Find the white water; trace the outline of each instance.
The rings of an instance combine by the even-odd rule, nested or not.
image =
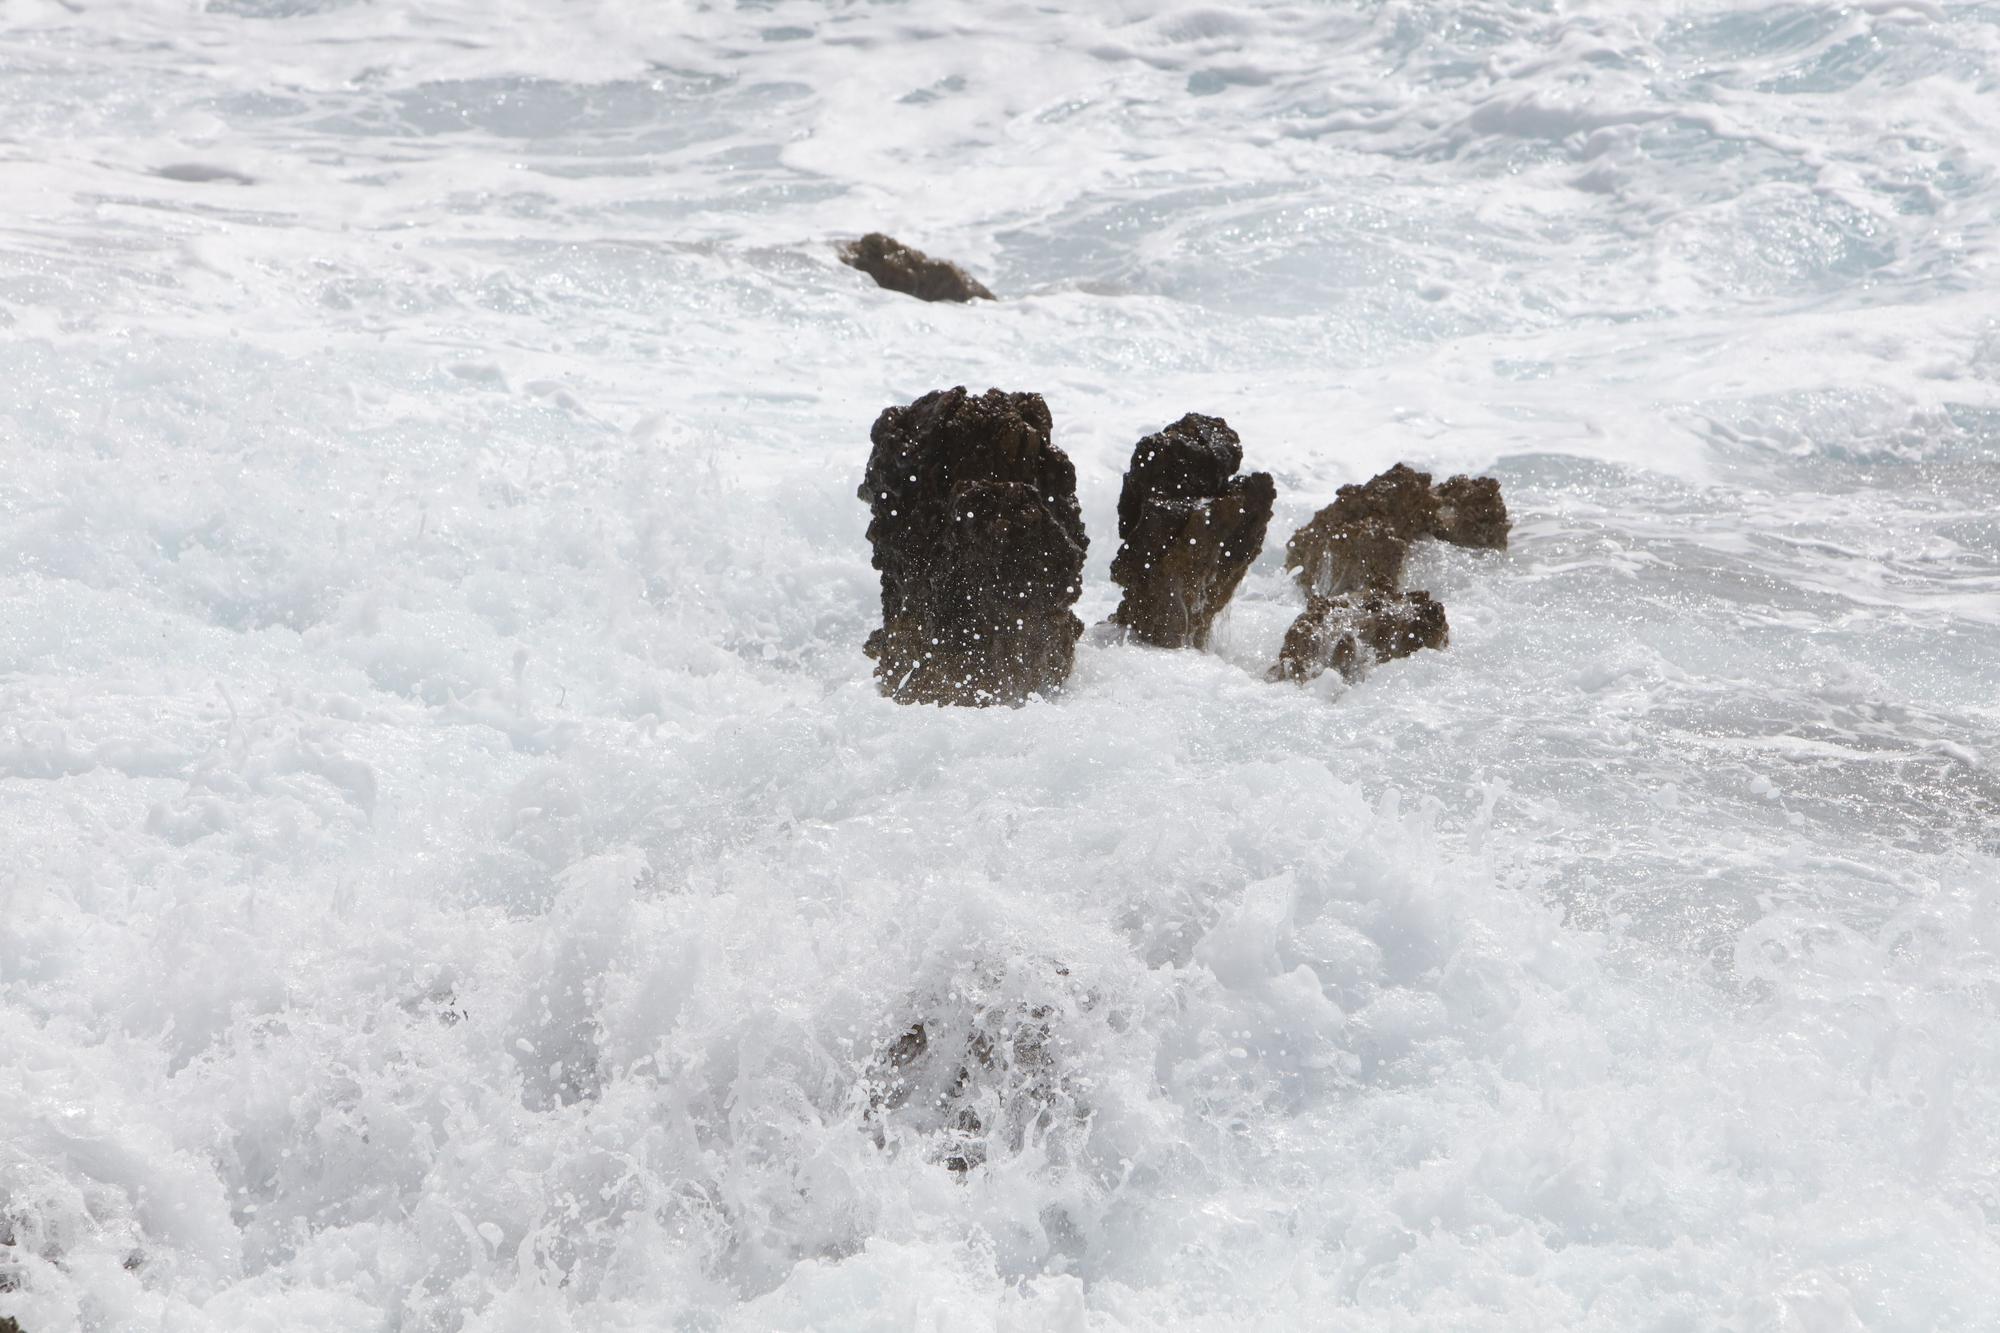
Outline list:
[[[0,1313],[48,1330],[1045,1329],[1968,1329],[1992,1327],[2000,1293],[2000,7],[1877,0],[1849,7],[1504,1],[1271,6],[533,2],[5,0],[0,25],[0,1198]],[[1273,537],[1211,657],[1086,644],[1067,697],[1015,711],[900,708],[876,696],[859,646],[878,609],[855,488],[878,410],[953,383],[1042,391],[1074,460],[1093,541],[1085,619],[1110,611],[1115,491],[1133,440],[1190,409],[1225,415],[1281,486]],[[1284,536],[1343,484],[1396,462],[1499,475],[1517,520],[1509,553],[1424,552],[1414,572],[1450,609],[1454,642],[1343,691],[1263,683],[1296,597],[1276,566]],[[1004,1030],[1043,1009],[1053,1056],[1047,1123],[958,1176],[916,1107],[870,1118],[870,1070],[908,1024]],[[1007,299],[977,308],[922,306],[835,264],[831,242],[876,227],[965,263]],[[984,1073],[985,1122],[1036,1116],[1022,1079]]]

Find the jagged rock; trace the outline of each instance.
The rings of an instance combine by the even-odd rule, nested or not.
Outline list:
[[[1365,483],[1340,487],[1333,503],[1322,509],[1288,541],[1286,563],[1309,593],[1328,595],[1365,592],[1393,592],[1399,584],[1410,541],[1426,536],[1465,546],[1504,550],[1510,524],[1496,479],[1455,476],[1434,487],[1430,475],[1399,463]]]
[[[1376,663],[1410,655],[1424,648],[1441,649],[1448,643],[1449,629],[1444,608],[1425,591],[1331,595],[1308,594],[1308,606],[1287,631],[1278,663],[1269,674],[1271,679],[1305,683],[1332,667],[1351,682]]]
[[[1307,537],[1311,524],[1288,543],[1287,563],[1310,593],[1331,595],[1394,590],[1400,586],[1408,555],[1409,539],[1395,522],[1377,518],[1367,518],[1349,524],[1333,526]]]
[[[1507,546],[1510,521],[1496,478],[1458,475],[1435,487],[1438,508],[1430,530],[1432,535],[1450,543],[1466,547],[1502,550]]]
[[[871,276],[880,287],[930,301],[968,302],[975,299],[994,300],[993,293],[953,262],[930,257],[881,233],[870,233],[839,248],[840,261]]]
[[[1160,432],[1138,441],[1123,484],[1118,508],[1121,546],[1112,566],[1112,579],[1126,591],[1111,619],[1141,641],[1163,647],[1206,647],[1213,624],[1262,547],[1275,497],[1275,485],[1269,473],[1232,476],[1243,460],[1239,437],[1222,419],[1190,413]]]
[[[1051,441],[1052,419],[1040,395],[992,390],[975,397],[960,385],[884,411],[873,425],[871,455],[859,496],[871,504],[870,540],[881,579],[883,625],[866,642],[883,692],[901,701],[967,705],[1014,704],[1058,689],[1069,674],[1082,624],[1069,609],[1079,594],[1087,541],[1076,496],[1074,466]]]

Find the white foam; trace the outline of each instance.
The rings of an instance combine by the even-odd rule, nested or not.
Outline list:
[[[1999,31],[1978,7],[1523,6],[896,6],[253,2],[25,4],[0,17],[9,202],[0,235],[0,1135],[2,1313],[30,1328],[1433,1328],[1977,1328],[2000,1296],[1997,856],[2000,359],[1994,300]],[[896,707],[875,694],[859,647],[878,605],[855,485],[878,410],[954,382],[1044,392],[1094,535],[1082,612],[1108,614],[1117,483],[1134,440],[1191,409],[1225,415],[1281,488],[1274,537],[1205,657],[1086,641],[1065,699],[991,713]],[[1517,521],[1510,553],[1420,550],[1412,572],[1450,608],[1452,648],[1304,691],[1261,680],[1296,605],[1280,545],[1336,487],[1396,461],[1500,476]],[[1006,299],[973,309],[906,301],[834,262],[832,240],[875,227],[965,263]],[[937,1037],[950,1114],[887,1105],[888,1051],[919,1020]],[[971,1171],[943,1165],[964,1105],[990,1140]]]

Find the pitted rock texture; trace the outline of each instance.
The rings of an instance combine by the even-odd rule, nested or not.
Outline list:
[[[1510,525],[1496,479],[1455,476],[1434,487],[1430,475],[1399,463],[1365,483],[1340,487],[1333,503],[1322,509],[1288,541],[1286,564],[1309,593],[1324,595],[1363,592],[1392,592],[1399,586],[1409,542],[1427,536],[1464,546],[1504,550]]]
[[[1137,442],[1124,482],[1118,508],[1121,545],[1110,572],[1125,594],[1111,619],[1140,641],[1163,647],[1207,647],[1214,622],[1262,548],[1275,497],[1275,485],[1269,473],[1234,475],[1243,458],[1239,436],[1222,419],[1190,413],[1161,431]]]
[[[929,301],[967,302],[975,299],[994,300],[993,293],[953,262],[933,258],[882,233],[870,233],[839,248],[842,262],[871,276],[880,287]]]
[[[1444,608],[1425,591],[1308,596],[1308,606],[1287,632],[1277,665],[1269,672],[1272,680],[1310,681],[1331,667],[1349,681],[1358,679],[1372,665],[1427,649],[1442,649],[1448,643],[1449,629]]]
[[[873,446],[860,496],[871,505],[870,540],[881,579],[883,625],[866,642],[882,692],[904,702],[969,705],[1014,704],[1058,689],[1069,674],[1082,624],[1070,610],[1080,591],[1087,541],[1076,496],[1074,466],[1051,441],[1052,419],[1040,395],[990,390],[976,397],[960,385],[884,411],[872,427]]]
[[[1500,550],[1506,549],[1511,524],[1496,478],[1458,475],[1433,488],[1438,507],[1431,526],[1431,535],[1453,544],[1467,547]]]

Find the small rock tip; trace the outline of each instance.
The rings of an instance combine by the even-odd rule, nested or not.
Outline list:
[[[880,287],[931,302],[940,301],[962,302],[996,299],[991,291],[955,263],[931,257],[881,232],[871,232],[838,248],[840,261],[871,276]]]

